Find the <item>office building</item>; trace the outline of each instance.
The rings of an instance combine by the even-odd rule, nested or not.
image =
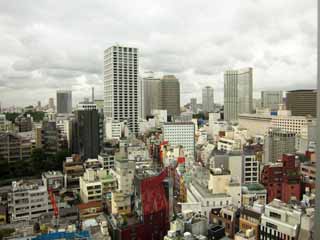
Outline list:
[[[314,117],[316,117],[317,102],[317,91],[315,90],[293,90],[295,91],[291,91],[287,92],[286,97],[286,108],[291,111],[293,116],[305,116],[310,115]]]
[[[58,90],[57,93],[57,113],[60,114],[68,114],[72,113],[72,91],[68,90]]]
[[[262,91],[261,94],[261,107],[270,109],[271,111],[278,110],[279,108],[279,104],[283,104],[283,92],[281,91]]]
[[[202,89],[202,108],[203,112],[209,113],[207,112],[213,112],[214,110],[214,91],[212,87],[208,86],[207,86]]]
[[[139,98],[138,94],[139,90],[138,75],[138,49],[130,47],[116,45],[109,48],[104,51],[104,114],[105,118],[110,118],[116,121],[123,121],[127,119],[129,130],[134,134],[139,132],[138,126],[139,114]]]
[[[252,137],[254,137],[258,135],[265,135],[268,131],[268,130],[272,125],[271,126],[272,117],[271,115],[259,114],[239,114],[238,118],[239,120],[239,126],[240,128],[244,128],[248,130],[248,135]]]
[[[304,127],[305,126],[312,123],[315,123],[315,118],[313,118],[309,116],[284,116],[278,115],[280,116],[276,116],[272,117],[271,126],[274,128],[278,128],[280,129],[288,132],[292,132],[298,135],[301,134]]]
[[[144,104],[143,102],[144,108],[144,117],[150,116],[152,114],[152,110],[156,109],[160,109],[161,103],[162,97],[161,99],[161,94],[162,94],[160,86],[161,80],[160,78],[154,78],[152,75],[145,78],[143,78],[143,90]]]
[[[235,70],[229,70],[224,73],[224,119],[227,121],[238,121],[238,114],[248,113],[252,113],[252,97],[253,91],[252,87],[253,83],[252,72],[252,68],[245,68],[247,69]]]
[[[264,239],[268,240],[275,239],[287,239],[294,240],[298,239],[298,236],[300,227],[302,212],[288,205],[277,199],[276,199],[265,206],[265,212],[261,215],[260,235],[260,239]]]
[[[167,114],[171,116],[179,116],[180,114],[180,84],[178,79],[173,75],[164,75],[161,80],[160,84],[161,98],[161,104],[160,109],[167,110]]]
[[[197,98],[191,98],[190,100],[191,110],[193,114],[197,114],[198,113]]]
[[[182,146],[185,150],[190,152],[193,156],[195,153],[195,127],[193,123],[191,122],[177,122],[175,123],[164,123],[163,128],[163,136],[164,140],[169,142],[170,145],[174,147],[177,146]]]
[[[76,109],[75,114],[75,127],[74,131],[76,135],[75,141],[77,142],[77,149],[73,153],[80,154],[81,158],[85,160],[89,158],[97,158],[100,151],[100,145],[99,122],[99,114],[94,103],[87,102],[83,102],[78,105],[77,111]]]
[[[265,138],[265,156],[264,161],[267,162],[275,162],[280,159],[281,159],[283,154],[289,153],[291,154],[295,153],[296,149],[295,148],[295,144],[296,134],[294,133],[275,128],[270,128]]]

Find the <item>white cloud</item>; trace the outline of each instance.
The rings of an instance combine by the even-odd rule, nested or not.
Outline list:
[[[279,89],[284,90],[315,87],[316,77],[316,1],[283,0],[213,1],[195,0],[174,1],[170,0],[156,1],[125,1],[97,0],[93,1],[71,0],[58,4],[54,1],[43,0],[36,3],[30,0],[20,1],[0,1],[0,101],[6,105],[16,104],[21,105],[31,104],[39,100],[45,101],[54,95],[57,88],[69,88],[74,90],[75,102],[85,96],[90,95],[90,87],[94,86],[98,96],[102,98],[103,84],[103,50],[116,42],[139,47],[141,55],[140,66],[142,71],[149,70],[177,75],[181,82],[182,102],[187,102],[193,96],[201,100],[201,88],[209,84],[216,90],[215,99],[222,103],[223,81],[223,73],[226,69],[250,66],[254,68],[254,82],[255,92],[265,89]]]

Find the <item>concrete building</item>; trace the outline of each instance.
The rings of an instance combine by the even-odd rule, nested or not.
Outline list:
[[[144,88],[143,86],[144,102],[144,118],[152,114],[152,110],[155,109],[160,109],[162,97],[160,96],[162,95],[160,81],[161,83],[161,78],[156,78],[152,75],[145,78],[143,78],[143,82]]]
[[[76,144],[76,149],[74,149],[73,153],[80,154],[81,158],[85,160],[89,158],[97,158],[100,151],[100,145],[99,122],[99,114],[94,103],[86,102],[81,102],[78,106],[75,112],[75,122],[74,126],[75,138],[74,140]]]
[[[208,86],[207,86],[202,89],[202,108],[203,112],[207,112],[206,113],[214,111],[214,91],[212,87]]]
[[[48,190],[57,191],[62,190],[64,187],[64,175],[59,171],[50,171],[46,172],[43,172],[42,175],[42,180],[44,184],[44,185]]]
[[[197,114],[198,112],[197,98],[191,98],[190,100],[191,110],[193,114]]]
[[[29,139],[25,138],[22,137],[17,134],[6,132],[0,132],[0,161],[8,163],[8,164],[17,162],[22,161],[30,160],[32,148],[32,145]]]
[[[78,190],[80,189],[79,180],[81,176],[82,178],[84,171],[84,167],[79,155],[74,155],[71,157],[67,157],[65,162],[63,164],[63,171],[65,179],[65,183],[64,184],[67,189],[74,190]]]
[[[116,214],[127,215],[131,213],[131,195],[123,192],[121,191],[113,191],[111,197],[111,212],[112,214]]]
[[[94,201],[101,201],[102,199],[102,184],[98,177],[97,173],[98,172],[92,169],[87,169],[84,173],[79,179],[80,191],[80,197],[82,201],[82,202],[86,203]]]
[[[10,218],[10,222],[12,223],[21,221],[25,221],[34,220],[38,218],[43,214],[48,212],[50,207],[50,203],[48,199],[48,195],[47,188],[43,184],[32,182],[20,181],[18,182],[12,182],[12,189],[10,193],[9,191],[8,198],[8,213]]]
[[[177,146],[183,146],[183,148],[191,152],[194,156],[195,152],[195,127],[193,123],[191,122],[180,122],[182,123],[176,122],[178,123],[165,123],[163,126],[163,137],[165,141],[168,141],[170,145],[174,147]]]
[[[218,142],[217,143],[217,149],[223,151],[228,152],[228,153],[233,151],[237,151],[241,150],[241,141],[238,139],[220,138]]]
[[[139,132],[138,126],[139,114],[139,93],[138,64],[138,49],[130,47],[116,45],[109,48],[104,51],[104,114],[105,118],[110,118],[116,121],[122,121],[127,120],[130,131],[134,134]]]
[[[28,132],[32,130],[33,119],[32,118],[28,113],[27,116],[22,115],[18,116],[15,120],[15,124],[17,127],[19,132]]]
[[[164,75],[161,80],[160,84],[161,98],[161,104],[160,109],[162,109],[167,110],[167,114],[171,116],[179,116],[180,114],[180,84],[178,79],[173,75]]]
[[[252,113],[252,97],[253,91],[252,87],[253,83],[252,74],[252,68],[245,68],[247,69],[235,70],[229,70],[224,73],[224,119],[227,121],[238,121],[238,115],[246,113]]]
[[[117,190],[121,191],[126,194],[132,194],[134,189],[133,185],[133,181],[135,172],[135,162],[133,161],[129,161],[129,160],[125,158],[120,156],[116,156],[115,161],[115,168],[110,170],[109,173],[117,179],[118,186]]]
[[[290,154],[295,153],[296,149],[295,148],[295,140],[296,134],[291,132],[287,132],[280,129],[274,128],[270,128],[267,135],[265,138],[265,146],[264,144],[265,156],[264,161],[267,162],[275,162],[280,159],[281,159],[283,154],[287,154],[288,153]]]
[[[49,98],[48,103],[48,109],[56,110],[55,109],[54,98]]]
[[[283,104],[283,92],[281,91],[262,91],[261,94],[261,107],[270,109],[272,111],[278,110],[279,108],[279,104]]]
[[[262,215],[261,218],[260,235],[260,239],[264,239],[269,240],[278,238],[283,239],[298,239],[298,237],[302,214],[301,211],[295,209],[277,199],[276,199],[265,206],[265,211]]]
[[[58,90],[56,95],[57,103],[57,113],[60,114],[68,114],[72,113],[72,91],[68,90]]]
[[[260,181],[260,166],[262,159],[262,151],[258,152],[252,149],[246,148],[244,148],[243,155],[243,183],[246,184],[255,183],[259,183]]]
[[[125,122],[116,121],[111,119],[112,118],[107,118],[105,122],[105,136],[106,140],[117,139],[118,141],[122,137],[122,133],[125,123]]]
[[[286,108],[291,111],[293,116],[305,116],[310,115],[314,117],[316,117],[317,101],[317,91],[315,90],[295,90],[293,91],[288,91],[286,95]]]
[[[303,116],[286,116],[278,115],[280,116],[276,116],[272,117],[271,123],[271,127],[280,129],[288,132],[292,132],[298,135],[300,135],[303,127],[309,124],[315,123],[315,118]]]
[[[267,203],[267,191],[265,187],[262,184],[258,183],[252,183],[248,184],[243,184],[242,187],[242,191],[241,195],[242,201],[242,206],[253,206],[255,202],[259,204],[264,205]]]

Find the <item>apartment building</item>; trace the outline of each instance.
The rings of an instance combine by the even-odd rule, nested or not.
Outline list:
[[[8,212],[11,223],[22,221],[27,221],[36,219],[43,214],[48,212],[51,207],[48,199],[48,195],[47,188],[40,182],[34,182],[20,181],[18,182],[12,182],[12,188],[8,195]]]
[[[91,169],[86,169],[82,177],[79,178],[80,190],[80,197],[82,201],[82,202],[86,203],[94,201],[101,201],[102,199],[102,184],[98,177],[97,173],[95,170]]]

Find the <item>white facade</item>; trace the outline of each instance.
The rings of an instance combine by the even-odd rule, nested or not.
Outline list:
[[[295,134],[301,134],[301,131],[302,127],[310,123],[315,122],[315,120],[316,119],[302,116],[275,116],[277,117],[272,117],[272,119],[271,124],[273,128],[279,128],[285,131],[297,133]]]
[[[121,191],[126,194],[130,194],[133,193],[133,182],[135,170],[135,162],[133,161],[129,161],[124,159],[120,159],[115,161],[115,169],[110,169],[110,174],[116,178],[117,180],[118,186],[118,190]]]
[[[155,121],[156,127],[160,127],[165,123],[167,122],[167,110],[154,109],[151,111],[153,116],[154,116],[156,123]]]
[[[12,191],[8,193],[8,210],[10,218],[10,222],[15,222],[32,220],[37,219],[41,215],[48,212],[50,208],[50,203],[48,195],[47,188],[43,185],[34,184],[20,181],[21,182],[12,182]]]
[[[226,151],[227,152],[236,151],[241,149],[241,143],[240,139],[236,139],[220,138],[217,145],[218,150]]]
[[[129,129],[132,133],[138,133],[139,105],[139,93],[141,93],[141,89],[137,89],[140,87],[138,76],[138,49],[134,48],[116,45],[109,48],[104,51],[104,113],[106,118],[111,118],[116,121],[122,121],[127,120]]]
[[[114,139],[120,140],[119,139],[121,138],[122,134],[122,130],[124,123],[117,121],[113,120],[109,118],[110,119],[106,119],[105,124],[105,136],[107,140]]]
[[[252,113],[253,91],[252,84],[253,86],[252,73],[252,68],[245,68],[247,69],[235,70],[230,70],[225,72],[224,77],[224,119],[227,121],[238,121],[238,114],[248,113]]]
[[[243,183],[247,184],[248,183],[258,183],[260,179],[260,162],[256,160],[256,155],[252,154],[244,154],[243,159]]]
[[[214,109],[214,91],[212,87],[208,86],[207,86],[202,89],[202,108],[203,112],[212,112]]]
[[[96,171],[92,169],[87,169],[83,176],[79,178],[80,192],[80,197],[82,201],[82,202],[87,203],[91,201],[100,201],[102,198],[102,184],[97,175]]]
[[[261,215],[260,238],[263,239],[270,240],[275,238],[272,236],[279,236],[279,233],[282,237],[282,239],[297,239],[299,231],[299,226],[301,221],[301,217],[302,213],[301,212],[290,207],[286,204],[275,198],[272,202],[265,206],[265,212]],[[265,238],[262,237],[264,234]]]
[[[177,146],[183,146],[183,148],[187,150],[185,151],[190,151],[194,156],[195,150],[195,127],[193,123],[184,123],[180,122],[182,123],[167,123],[163,125],[163,136],[164,140],[169,142],[170,145],[174,147]]]

